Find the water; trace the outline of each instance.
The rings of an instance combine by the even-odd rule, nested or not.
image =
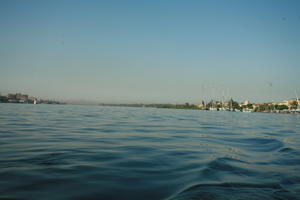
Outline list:
[[[0,199],[106,199],[175,199],[299,199],[300,195],[300,115],[282,114],[241,113],[139,108],[106,107],[96,106],[5,104],[0,104]]]

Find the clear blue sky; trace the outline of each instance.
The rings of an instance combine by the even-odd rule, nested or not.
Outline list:
[[[10,92],[23,92],[37,97],[64,100],[85,100],[99,102],[116,102],[132,103],[136,102],[155,103],[179,103],[190,102],[195,103],[212,98],[220,100],[223,94],[227,98],[232,97],[239,101],[248,100],[256,102],[279,100],[295,97],[294,90],[300,91],[300,1],[278,0],[237,1],[226,0],[212,1],[123,1],[58,1],[54,0],[44,1],[32,1],[0,0],[0,92],[4,94]]]

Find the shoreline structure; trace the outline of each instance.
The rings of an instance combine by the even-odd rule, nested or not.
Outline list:
[[[192,104],[188,103],[182,104],[145,104],[141,103],[135,104],[121,104],[101,103],[95,105],[108,106],[136,107],[162,108],[171,109],[182,109],[201,110],[220,111],[243,112],[254,112],[277,113],[291,113],[300,114],[300,102],[298,98],[286,100],[279,102],[270,102],[258,104],[249,102],[251,101],[246,101],[239,103],[235,101],[231,98],[230,100],[224,101],[212,100],[208,102],[203,101],[199,104]],[[17,93],[15,94],[9,94],[5,96],[0,95],[0,103],[12,103],[35,104],[65,104],[67,103],[54,100],[47,100],[39,99],[35,97],[30,97],[26,94]]]

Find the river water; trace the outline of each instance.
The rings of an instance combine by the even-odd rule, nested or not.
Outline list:
[[[245,113],[187,110],[90,106],[68,105],[45,105],[5,104],[1,103],[0,108],[0,199],[47,199],[51,200],[62,199],[103,199],[107,200],[140,199],[234,199],[299,199],[300,195],[300,116],[287,114]]]

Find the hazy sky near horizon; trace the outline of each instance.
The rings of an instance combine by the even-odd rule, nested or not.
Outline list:
[[[243,1],[238,0],[218,1],[211,0],[201,1],[80,1],[37,1],[0,0],[0,93],[17,92],[26,93],[37,97],[64,100],[82,100],[99,102],[128,103],[142,102],[149,103],[169,103],[199,102],[213,98],[218,99],[231,97],[240,101],[248,99],[255,102],[279,100],[295,97],[295,90],[300,94],[300,1],[285,0]]]

